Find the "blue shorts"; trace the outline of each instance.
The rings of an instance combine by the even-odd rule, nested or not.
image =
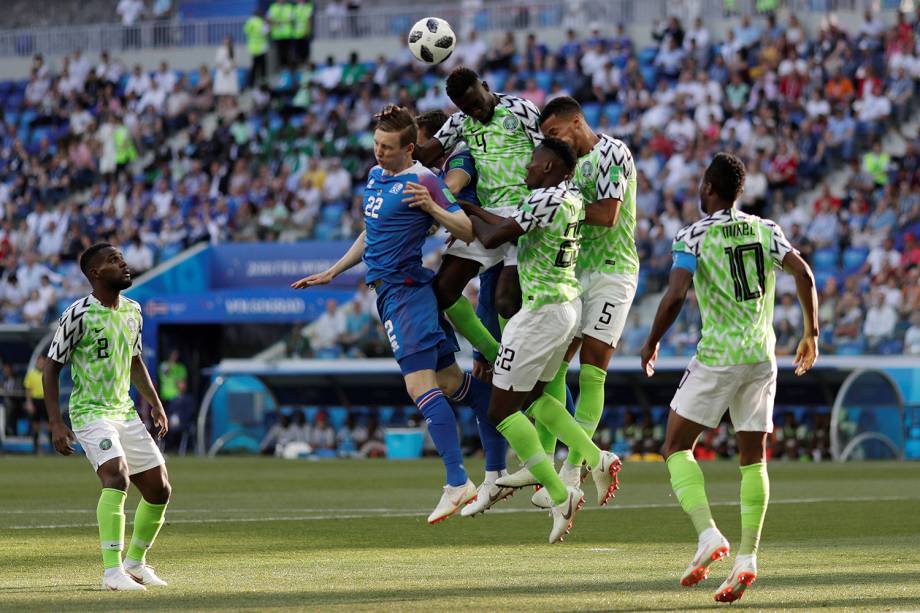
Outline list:
[[[442,370],[455,362],[454,354],[460,349],[451,326],[439,312],[434,292],[430,284],[415,286],[382,283],[377,289],[377,306],[379,314],[395,357],[404,375],[419,370]]]
[[[484,325],[494,338],[500,340],[501,333],[497,311],[495,310],[494,303],[497,283],[504,264],[500,263],[479,274],[480,285],[478,304],[476,310],[476,314]],[[483,359],[480,353],[474,349],[474,359]]]

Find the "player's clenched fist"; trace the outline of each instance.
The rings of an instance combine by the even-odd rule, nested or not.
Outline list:
[[[66,456],[73,455],[74,450],[71,444],[75,437],[71,430],[63,422],[52,422],[49,426],[52,443],[56,451],[61,454]]]
[[[804,374],[814,366],[818,356],[818,350],[816,338],[813,336],[804,336],[801,340],[798,346],[795,359],[793,363],[796,368],[795,373],[798,377]]]
[[[333,280],[334,274],[328,270],[326,271],[305,277],[291,284],[291,287],[295,289],[305,289],[314,286],[329,284]]]

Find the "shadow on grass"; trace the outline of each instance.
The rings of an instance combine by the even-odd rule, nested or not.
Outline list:
[[[470,598],[470,588],[433,586],[389,590],[379,589],[340,591],[309,590],[276,592],[245,592],[188,594],[153,591],[141,598],[128,600],[119,597],[118,606],[120,610],[225,610],[279,608],[320,608],[336,606],[393,610],[418,609],[443,609],[451,606],[445,601]],[[530,608],[539,607],[539,596],[557,597],[571,595],[577,599],[572,610],[580,606],[600,610],[583,602],[594,595],[606,601],[619,596],[624,599],[624,606],[605,609],[610,611],[631,610],[662,611],[680,609],[702,610],[715,607],[715,603],[709,602],[710,590],[698,590],[700,604],[688,604],[681,601],[687,592],[679,589],[673,580],[652,580],[574,581],[566,579],[555,584],[502,586],[500,596],[510,607],[530,601]],[[906,584],[915,580],[915,574],[907,571],[894,573],[824,573],[804,576],[798,575],[768,576],[754,588],[759,594],[746,600],[758,609],[808,609],[824,607],[916,607],[917,597],[882,596],[862,598],[839,598],[833,593],[812,593],[801,596],[798,602],[792,602],[782,594],[782,601],[771,604],[770,588],[803,587],[810,583],[820,590],[839,585],[865,585]],[[52,593],[61,590],[57,597],[36,599],[21,603],[17,610],[32,607],[45,610],[61,610],[70,609],[89,610],[111,608],[114,600],[88,602],[67,590],[51,586],[10,587],[2,588],[1,593]],[[637,609],[635,602],[642,592],[654,594],[674,593],[673,606],[659,608]],[[80,585],[76,588],[82,592],[89,586]],[[555,606],[566,606],[554,599]],[[712,591],[718,585],[712,582]]]

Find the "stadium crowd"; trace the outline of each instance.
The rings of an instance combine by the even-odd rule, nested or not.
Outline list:
[[[822,347],[828,353],[920,353],[920,147],[916,132],[903,133],[915,106],[920,64],[917,50],[920,21],[902,14],[890,29],[868,12],[860,28],[848,32],[830,20],[817,32],[807,32],[793,15],[787,23],[742,17],[722,37],[698,20],[689,28],[673,17],[655,26],[656,47],[638,49],[621,24],[611,32],[596,29],[582,41],[570,30],[563,45],[551,50],[530,34],[520,44],[511,33],[490,45],[473,34],[459,44],[448,65],[425,72],[405,49],[397,56],[361,63],[355,53],[343,65],[329,59],[280,72],[250,88],[247,71],[237,65],[230,39],[218,50],[213,67],[181,74],[162,61],[155,70],[126,66],[105,52],[94,61],[77,52],[53,70],[37,55],[27,81],[0,83],[3,128],[0,137],[0,300],[3,322],[47,323],[71,298],[85,291],[73,269],[75,256],[93,240],[106,239],[121,245],[134,272],[139,274],[197,242],[322,240],[354,237],[363,227],[359,191],[372,160],[371,117],[384,103],[394,101],[420,111],[451,106],[439,84],[444,72],[460,62],[478,70],[496,91],[514,92],[540,105],[557,95],[570,94],[582,101],[589,123],[629,144],[639,169],[637,242],[642,262],[640,294],[661,290],[670,266],[670,241],[679,228],[699,218],[695,189],[707,157],[720,148],[740,153],[748,166],[747,185],[740,204],[746,210],[774,217],[815,268],[821,292]],[[372,301],[362,289],[352,305],[329,305],[325,316],[332,324],[293,332],[288,346],[298,355],[374,355],[385,350]],[[781,280],[775,314],[780,355],[793,351],[798,323],[791,278]],[[691,353],[701,326],[693,295],[662,347],[662,356]],[[640,298],[624,337],[622,353],[634,355],[647,330]]]

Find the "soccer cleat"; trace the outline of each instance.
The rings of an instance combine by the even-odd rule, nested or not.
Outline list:
[[[559,472],[559,477],[567,487],[574,487],[579,489],[585,477],[583,477],[581,467],[574,467],[564,463]],[[542,488],[533,494],[531,501],[533,505],[540,508],[549,509],[553,506],[552,500],[546,488]]]
[[[104,574],[102,581],[102,588],[111,591],[146,591],[146,587],[125,572],[121,571]]]
[[[525,467],[511,474],[500,477],[496,481],[496,485],[509,488],[516,489],[529,486],[541,486],[540,482],[534,477],[529,468]]]
[[[729,554],[729,543],[721,533],[715,528],[710,528],[701,533],[697,551],[692,561],[680,579],[680,584],[685,587],[693,587],[708,577],[710,564],[723,559]]]
[[[511,488],[498,486],[494,481],[484,481],[479,487],[475,499],[461,509],[461,516],[466,517],[471,517],[484,512],[498,502],[511,496],[515,491]]]
[[[568,496],[561,504],[553,506],[551,510],[551,514],[553,519],[553,526],[549,538],[549,543],[552,544],[563,541],[564,537],[571,531],[575,515],[580,510],[584,504],[584,496],[582,491],[575,487],[567,487]]]
[[[169,584],[157,576],[153,568],[146,564],[132,566],[125,566],[125,572],[136,581],[145,586],[152,587],[164,587]]]
[[[440,522],[455,513],[466,504],[476,499],[477,494],[477,490],[474,484],[471,480],[467,480],[466,484],[459,486],[445,486],[442,496],[439,502],[428,518],[428,524],[434,524]]]
[[[616,491],[619,487],[618,474],[621,468],[621,459],[615,454],[608,451],[601,451],[600,462],[591,472],[594,481],[597,488],[599,505],[604,506],[614,496]]]
[[[740,599],[746,588],[752,585],[755,581],[757,576],[756,557],[752,555],[747,555],[743,556],[737,556],[734,566],[730,575],[722,584],[714,596],[715,601],[719,602],[730,603]]]

